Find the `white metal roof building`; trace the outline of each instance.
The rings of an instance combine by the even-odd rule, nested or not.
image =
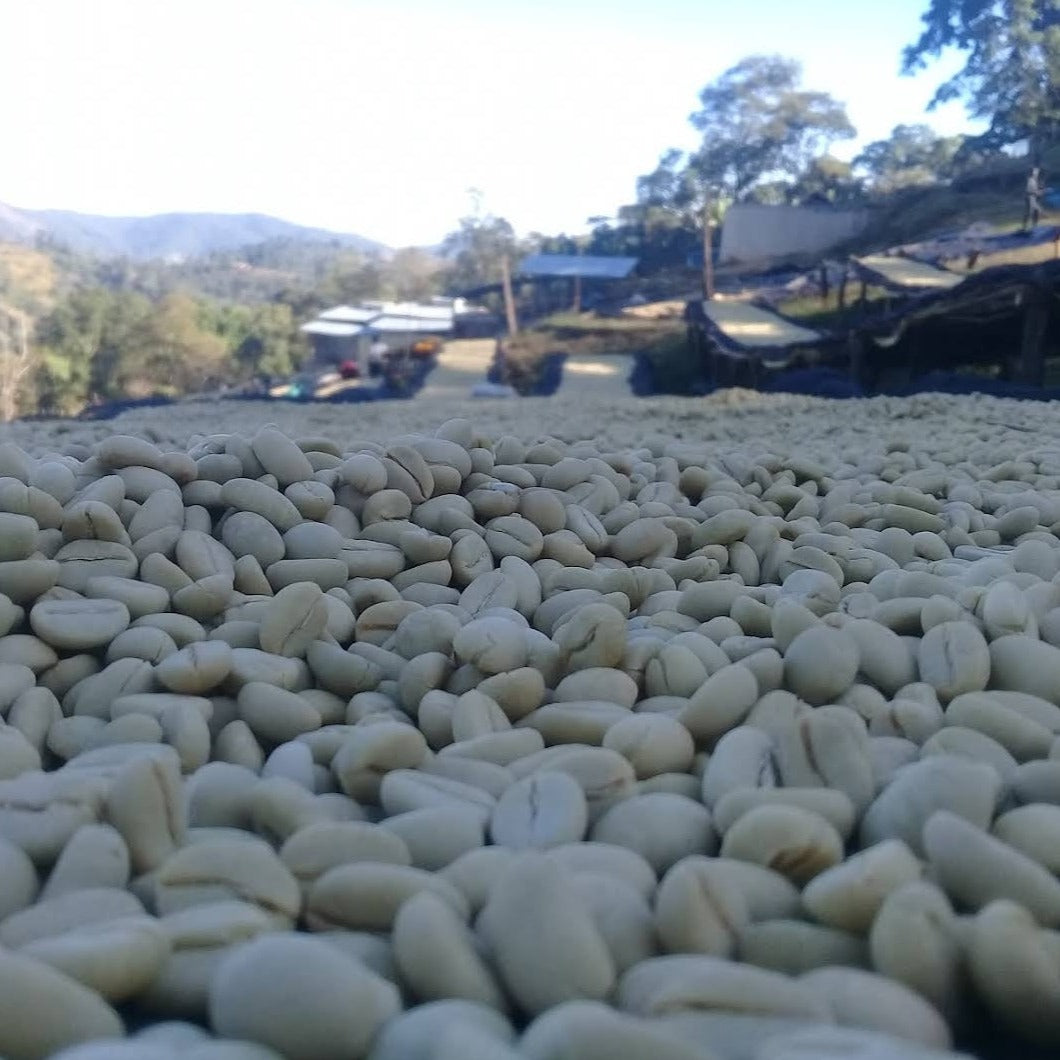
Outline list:
[[[341,305],[325,311],[318,315],[318,320],[363,324],[378,315],[378,310],[359,306],[355,307],[345,305]]]
[[[301,330],[308,334],[339,336],[356,335],[359,331],[342,330],[354,326],[373,332],[449,333],[453,326],[454,311],[452,305],[429,305],[406,302],[367,302],[357,306],[340,305],[320,313],[316,319],[302,326]]]
[[[300,330],[306,334],[344,338],[357,336],[365,330],[363,324],[345,323],[320,318],[302,326]]]
[[[454,313],[451,306],[404,302],[384,302],[375,304],[383,316],[451,323]]]
[[[315,359],[320,362],[335,364],[354,359],[366,366],[371,343],[382,340],[395,350],[410,346],[418,339],[428,336],[444,336],[452,333],[454,324],[453,305],[424,304],[407,302],[366,302],[356,306],[342,305],[326,310],[300,328],[312,341]]]
[[[443,334],[452,330],[452,318],[426,318],[394,312],[387,312],[373,319],[368,326],[369,330],[380,334],[407,333]]]

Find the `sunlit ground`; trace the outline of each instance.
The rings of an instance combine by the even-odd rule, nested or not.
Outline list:
[[[589,362],[568,362],[565,366],[565,371],[577,375],[612,376],[620,374],[621,367],[612,362],[596,361]]]

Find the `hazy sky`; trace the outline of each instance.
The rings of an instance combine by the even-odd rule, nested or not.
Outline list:
[[[306,224],[359,233],[393,245],[436,243],[469,208],[468,188],[482,189],[485,209],[509,218],[520,232],[582,230],[589,215],[610,214],[634,197],[634,182],[669,146],[692,147],[696,138],[687,121],[703,85],[749,53],[780,52],[803,61],[806,87],[829,91],[845,103],[862,142],[883,137],[897,123],[924,120],[924,107],[956,56],[914,79],[898,77],[900,47],[915,38],[926,1],[774,0],[0,0],[0,202],[127,216],[177,210],[265,212]],[[967,128],[963,109],[953,104],[926,119],[947,135]],[[843,144],[836,152],[849,158],[857,144]]]

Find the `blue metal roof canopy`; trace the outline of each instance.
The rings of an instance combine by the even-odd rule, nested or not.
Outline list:
[[[572,278],[617,280],[627,277],[638,262],[638,258],[611,256],[597,256],[540,254],[529,256],[522,261],[516,270],[517,276],[562,277]]]

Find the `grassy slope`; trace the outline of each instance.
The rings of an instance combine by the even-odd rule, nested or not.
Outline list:
[[[17,244],[0,244],[0,298],[8,295],[16,304],[49,307],[53,302],[60,279],[59,272],[52,258],[44,252]]]
[[[909,188],[889,195],[878,204],[873,222],[847,249],[855,254],[910,242],[917,242],[946,231],[961,229],[975,223],[986,223],[998,232],[1014,231],[1022,221],[1024,184],[1028,167],[1027,158],[1019,157],[995,162],[964,174],[950,187]],[[1052,189],[1060,189],[1060,146],[1047,151],[1042,161],[1046,184]],[[1043,223],[1056,223],[1060,215],[1043,216]]]

